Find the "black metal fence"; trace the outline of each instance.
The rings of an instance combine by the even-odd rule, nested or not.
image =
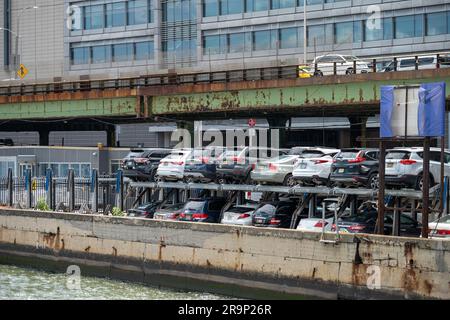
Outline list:
[[[123,211],[130,209],[134,204],[136,197],[135,192],[128,192],[128,183],[124,181],[121,172],[117,177],[109,176],[104,176],[98,177],[96,170],[93,170],[91,177],[75,177],[73,170],[69,170],[68,177],[53,177],[51,171],[47,172],[47,176],[43,177],[33,177],[28,173],[22,177],[12,177],[12,171],[8,172],[8,177],[0,177],[0,205],[7,206],[44,210],[81,212],[83,213],[98,212],[106,214],[111,212],[114,207],[118,207]]]

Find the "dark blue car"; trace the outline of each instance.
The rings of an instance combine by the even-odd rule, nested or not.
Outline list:
[[[187,202],[184,206],[178,218],[179,221],[201,222],[214,223],[219,223],[220,219],[221,210],[225,204],[225,198],[207,198],[205,199],[192,199]]]
[[[217,161],[223,153],[224,149],[222,148],[206,148],[202,150],[194,150],[193,157],[187,160],[185,165],[184,172],[184,180],[187,182],[200,182],[204,183],[209,182],[214,182],[216,179],[216,165]]]

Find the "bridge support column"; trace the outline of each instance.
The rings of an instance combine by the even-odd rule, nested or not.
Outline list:
[[[110,147],[115,147],[116,145],[116,130],[115,126],[111,126],[106,130],[107,136],[107,146]]]
[[[39,135],[39,145],[42,146],[49,146],[49,137],[50,131],[48,130],[40,130],[38,131]]]
[[[354,117],[350,117],[348,118],[350,123],[350,145],[347,147],[365,147],[366,145],[366,125],[368,117],[360,116],[356,116]],[[361,141],[357,141],[357,137],[361,137]]]
[[[268,124],[269,124],[270,132],[268,136],[269,141],[271,141],[272,133],[272,129],[278,129],[279,135],[279,147],[282,148],[286,147],[287,139],[287,133],[286,124],[289,119],[288,117],[278,116],[280,115],[274,115],[273,117],[267,118]]]

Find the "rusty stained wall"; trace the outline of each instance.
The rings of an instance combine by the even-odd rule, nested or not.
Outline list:
[[[335,77],[336,83],[325,80],[323,84],[315,83],[298,86],[300,82],[295,80],[289,82],[297,86],[252,88],[245,85],[243,89],[238,89],[238,84],[220,85],[189,85],[184,88],[180,86],[171,90],[167,88],[160,90],[156,89],[142,90],[142,94],[152,95],[149,105],[152,115],[177,114],[211,112],[226,112],[253,111],[263,110],[273,112],[288,110],[305,110],[317,107],[352,107],[363,113],[366,106],[379,105],[380,93],[380,87],[384,85],[400,85],[444,81],[450,89],[450,75],[449,76],[433,77],[421,79],[405,79],[354,81],[339,81],[340,77]],[[450,102],[450,90],[448,91],[448,99]],[[280,81],[281,85],[287,81]]]
[[[381,291],[402,297],[449,298],[450,274],[450,241],[441,241],[417,239],[398,239],[368,235],[358,244],[352,235],[344,235],[338,244],[327,244],[319,242],[320,234],[304,233],[294,230],[261,229],[249,227],[238,227],[219,225],[183,223],[72,214],[37,212],[0,209],[0,248],[6,244],[50,249],[54,256],[65,256],[69,251],[87,255],[85,259],[91,259],[97,255],[138,259],[137,270],[141,270],[142,261],[187,265],[191,271],[198,267],[254,275],[261,275],[274,279],[292,279],[296,281],[312,281],[325,289],[329,285],[366,290],[373,265],[381,269]],[[296,292],[299,287],[280,286],[279,290]],[[336,293],[322,291],[320,296],[332,296]],[[116,263],[114,268],[121,268]]]

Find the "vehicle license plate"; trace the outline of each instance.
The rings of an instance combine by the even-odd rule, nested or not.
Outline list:
[[[344,173],[345,171],[345,169],[344,168],[340,168],[338,171],[338,173]]]
[[[264,219],[256,219],[256,222],[260,224],[263,224],[264,223]]]
[[[395,165],[393,163],[387,163],[387,168],[391,168]]]

